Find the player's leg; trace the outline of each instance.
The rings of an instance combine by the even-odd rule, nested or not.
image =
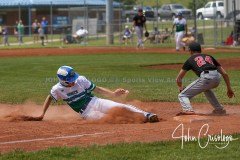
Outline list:
[[[106,114],[98,110],[99,104],[100,106],[98,99],[99,98],[93,97],[92,99],[87,106],[87,107],[83,112],[81,115],[82,117],[83,118],[87,120],[98,120],[105,116]]]
[[[182,45],[181,44],[181,33],[183,32],[176,32],[176,38],[175,36],[176,44],[176,51],[179,51]]]
[[[204,92],[205,95],[208,100],[213,107],[217,110],[222,110],[223,108],[223,107],[219,102],[216,97],[213,91],[212,90],[208,90]]]
[[[147,112],[146,112],[136,107],[131,105],[125,104],[120,103],[105,99],[98,98],[98,103],[99,103],[98,107],[98,111],[99,111],[106,114],[109,110],[116,107],[123,108],[124,108],[133,112],[140,113],[144,115],[145,116],[149,113]]]
[[[176,43],[176,50],[179,51],[182,46],[182,39],[184,35],[184,32],[177,32]]]
[[[214,97],[216,97],[212,94],[210,93],[212,92],[208,90],[210,90],[217,87],[219,85],[220,81],[220,77],[217,75],[211,78],[207,79],[206,76],[205,77],[203,73],[202,77],[199,78],[186,87],[179,95],[178,97],[183,109],[183,111],[193,111],[193,109],[190,103],[190,99],[199,94],[203,92],[206,92],[205,95],[207,94],[208,98],[217,106],[216,98],[215,100]]]
[[[138,113],[144,115],[142,116],[146,117],[147,121],[150,122],[158,122],[159,120],[157,115],[152,113],[146,112],[132,105],[119,103],[109,100],[105,99],[102,99],[98,98],[99,102],[99,108],[98,108],[100,112],[107,114],[107,113],[110,109],[118,107],[119,108],[124,108],[132,112]]]
[[[138,47],[142,46],[143,42],[142,43],[143,29],[142,27],[136,26],[135,28],[136,34],[138,39],[137,46]]]
[[[184,32],[183,31],[179,33],[179,44],[180,48],[183,47],[184,47],[184,42],[183,44],[182,40],[184,37]]]
[[[140,30],[138,26],[137,27],[136,25],[135,30],[137,37],[137,47],[141,46],[140,45],[140,43],[139,42],[141,37],[140,36]]]
[[[225,114],[226,112],[221,104],[220,104],[213,91],[211,89],[218,87],[217,86],[219,85],[220,81],[220,77],[219,73],[217,73],[214,78],[213,78],[209,84],[210,87],[208,88],[212,88],[208,90],[207,89],[204,93],[206,97],[210,103],[213,107],[214,109],[213,113],[220,114]],[[207,75],[206,77],[211,77],[211,75]]]
[[[179,50],[178,41],[178,32],[175,33],[175,38],[176,50],[177,52]]]
[[[204,86],[205,84],[203,79],[201,78],[199,78],[193,82],[186,87],[178,96],[178,98],[182,107],[182,110],[185,112],[193,112],[193,109],[190,103],[190,99],[199,94],[205,91],[207,89]]]
[[[88,114],[95,117],[94,118],[96,119],[96,117],[102,117],[109,112],[110,109],[118,107],[119,108],[124,108],[132,112],[138,113],[144,115],[142,116],[146,117],[149,122],[158,122],[158,118],[156,114],[151,114],[153,113],[146,112],[134,106],[126,104],[118,103],[110,100],[94,97],[93,99],[94,103],[90,105],[94,105],[90,108],[92,108],[91,114]],[[99,114],[95,116],[94,115],[94,114]]]
[[[141,36],[140,41],[141,47],[144,47],[143,36],[143,27],[140,27],[140,38]]]

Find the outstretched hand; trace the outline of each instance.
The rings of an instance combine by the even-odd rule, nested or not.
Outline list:
[[[228,89],[227,94],[228,97],[230,98],[235,97],[235,95],[232,89]]]
[[[124,95],[129,93],[129,91],[121,88],[117,89],[114,91],[115,96],[119,96]]]
[[[21,115],[17,117],[18,120],[25,121],[42,121],[43,117],[43,116],[36,117],[23,115]]]

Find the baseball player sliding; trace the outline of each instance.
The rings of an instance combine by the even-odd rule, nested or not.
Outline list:
[[[134,106],[115,102],[110,100],[98,98],[92,94],[93,91],[108,97],[120,96],[128,93],[128,91],[123,89],[118,89],[113,92],[105,88],[96,86],[96,85],[84,77],[75,72],[72,67],[68,66],[61,66],[57,72],[57,76],[60,82],[53,86],[50,92],[50,95],[48,95],[43,106],[43,111],[41,115],[35,119],[42,120],[51,102],[52,101],[56,101],[61,99],[67,103],[74,111],[79,113],[84,119],[91,120],[96,120],[100,119],[106,115],[111,108],[117,107],[124,108],[130,111],[134,112],[139,113],[146,117],[146,122],[159,122],[157,115],[152,113],[146,112]]]
[[[196,42],[193,42],[189,44],[189,51],[191,55],[191,57],[185,62],[176,79],[176,81],[180,91],[180,93],[178,96],[183,111],[176,115],[188,115],[195,114],[195,113],[190,103],[189,99],[190,99],[199,94],[203,92],[210,103],[214,108],[213,112],[211,113],[216,114],[226,114],[226,110],[223,107],[218,101],[212,89],[213,89],[219,86],[221,75],[222,75],[226,84],[227,88],[227,94],[230,99],[234,96],[235,96],[233,91],[231,87],[229,77],[225,70],[222,68],[220,63],[215,59],[212,56],[201,53],[201,48],[200,44]],[[182,80],[185,75],[189,70],[193,70],[197,75],[199,78],[190,84],[184,89],[182,85]]]

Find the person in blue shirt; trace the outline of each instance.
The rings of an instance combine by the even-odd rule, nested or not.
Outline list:
[[[43,17],[41,22],[41,26],[44,32],[45,38],[47,43],[48,41],[48,22],[45,17]]]
[[[132,33],[128,26],[125,26],[125,28],[122,39],[123,43],[127,44],[130,39],[131,39],[132,35]]]

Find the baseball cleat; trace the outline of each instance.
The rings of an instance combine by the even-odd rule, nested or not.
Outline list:
[[[224,109],[214,109],[212,112],[212,114],[219,115],[226,115],[226,110]]]
[[[147,122],[154,123],[155,122],[159,122],[158,116],[157,115],[152,113],[148,113],[146,116],[147,118]]]
[[[176,116],[187,115],[195,115],[197,114],[193,111],[183,111],[177,114],[176,115]]]

